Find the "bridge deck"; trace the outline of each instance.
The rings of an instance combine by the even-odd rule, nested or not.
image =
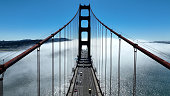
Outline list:
[[[68,96],[102,96],[101,92],[100,91],[99,86],[98,86],[96,78],[92,67],[88,68],[90,67],[77,67],[76,70],[76,72],[73,78],[73,81],[71,85],[72,86],[69,91]],[[91,94],[89,93],[89,89],[91,89]]]

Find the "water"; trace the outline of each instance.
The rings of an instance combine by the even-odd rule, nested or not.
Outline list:
[[[155,61],[138,51],[137,58],[137,96],[169,96],[170,94],[170,71]],[[32,53],[25,57],[7,70],[5,73],[4,82],[4,96],[36,96],[37,89],[36,88],[37,80],[36,82],[37,75],[36,54],[36,50],[32,52]],[[122,42],[121,59],[121,96],[132,96],[133,72],[133,47],[130,46],[124,42]],[[52,44],[48,43],[41,47],[41,96],[51,96],[51,45]],[[113,60],[112,85],[112,95],[115,96],[117,95],[117,66],[118,44],[118,40],[114,38],[113,43],[113,55],[112,62]],[[65,51],[69,53],[70,53],[68,57],[69,62],[67,62],[66,73],[66,83],[64,84],[63,79],[63,77],[62,78],[62,95],[64,96],[64,85],[66,86],[66,88],[65,93],[68,88],[69,82],[72,76],[72,68],[75,64],[75,58],[71,58],[71,52],[75,51],[75,53],[76,53],[76,49],[77,48],[73,47],[70,49],[66,49]],[[59,89],[58,86],[59,86],[58,79],[59,75],[58,66],[58,47],[55,47],[55,95],[58,96]],[[110,58],[109,56],[110,50],[108,46],[107,55],[108,55],[107,62],[107,96],[109,92],[109,80],[110,80],[109,76],[110,72]],[[170,49],[170,45],[166,44],[153,44],[147,43],[156,48],[160,47],[161,51],[166,52],[164,53],[170,54],[170,52],[167,50]],[[104,90],[104,72],[99,74],[99,70],[98,69],[97,76],[102,80],[101,82],[103,92]],[[62,74],[61,76],[63,76],[63,68],[64,70],[63,65],[64,60],[63,58],[62,60]],[[94,65],[95,67],[97,62],[94,59]],[[104,71],[104,69],[100,69],[100,72]],[[91,52],[95,52],[95,48],[91,50],[94,50]],[[2,52],[1,56],[6,53]],[[55,43],[56,46],[58,46],[58,43]],[[97,53],[98,59],[100,54],[98,54]],[[63,50],[62,48],[62,52],[64,52],[64,48]],[[74,53],[74,57],[76,57],[76,54],[75,55]],[[9,57],[6,61],[10,59]],[[170,63],[170,59],[166,59],[169,60]],[[94,57],[96,56],[91,57],[94,58]],[[91,53],[94,54],[96,53]]]
[[[137,51],[137,90],[136,92],[137,96],[169,96],[170,94],[170,72],[169,70],[139,51]],[[120,95],[123,96],[132,96],[133,84],[133,73],[134,55],[134,51],[133,47],[123,41],[122,40],[121,53],[121,69],[120,67],[121,73],[121,77],[120,85],[121,83]],[[118,92],[117,93],[118,84],[117,86],[118,80],[117,81],[118,73],[118,41],[119,40],[115,39],[113,41],[113,56],[112,60],[113,64],[112,79],[112,95],[115,96],[116,96]],[[169,44],[148,43],[146,44],[165,53],[170,56],[170,50],[169,52],[170,46],[170,44]],[[106,95],[109,95],[110,81],[109,83],[110,77],[109,79],[110,75],[110,47],[108,47],[107,50],[107,72],[106,79],[107,77],[106,84],[107,82],[106,90],[107,88]],[[102,81],[101,82],[101,86],[104,93],[105,86],[104,75],[104,66],[102,70],[101,68],[99,72],[98,70],[98,79],[99,77]],[[170,59],[166,58],[163,56],[154,52],[153,51],[148,49],[150,51],[164,59],[170,62]],[[105,65],[105,51],[104,52],[104,58],[103,59]],[[97,69],[100,67],[96,65]],[[110,43],[109,41],[107,45],[111,44]],[[141,46],[145,48],[145,47],[140,44]],[[103,64],[101,64],[100,69],[102,65]],[[96,49],[92,50],[95,51],[95,50]],[[97,54],[98,56],[100,55],[98,54]],[[100,61],[101,63],[102,61],[102,60]],[[104,49],[105,50],[105,46]]]

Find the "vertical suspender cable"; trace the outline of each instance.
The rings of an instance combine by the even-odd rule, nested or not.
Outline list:
[[[69,27],[71,26],[67,25],[67,40],[68,38],[67,45],[67,57],[66,55],[67,59],[67,81],[68,79],[67,87],[69,87],[69,82],[70,84],[69,79],[69,72],[70,74],[69,70],[69,66],[70,68],[69,63],[69,39],[70,41],[69,36]]]
[[[70,41],[71,43],[70,33],[71,25],[69,25],[68,34],[69,41],[68,44],[68,51],[69,49],[68,54],[68,58],[69,56],[68,60],[69,62],[68,63],[70,69],[72,67],[70,61],[71,61],[70,58],[71,58],[70,55]],[[70,72],[69,71],[69,73],[70,73]],[[70,74],[69,75],[70,77]],[[69,77],[69,79],[70,79],[70,78]]]
[[[103,25],[102,27],[102,67],[101,65],[102,70],[100,71],[102,71],[101,74],[101,80],[103,83]],[[102,85],[103,85],[103,84],[102,83]]]
[[[76,36],[78,36],[77,31],[77,27],[78,29],[77,24],[78,20],[76,16],[75,25],[75,30],[76,28],[75,33],[75,44],[77,45],[76,48],[77,52],[76,50],[76,55],[78,54],[77,50],[78,51],[77,47],[78,49],[78,42],[77,44],[78,39],[77,41],[78,37]],[[76,65],[77,67],[77,64]]]
[[[73,61],[73,29],[74,31],[73,27],[74,29],[74,24],[72,24],[74,22],[71,22],[72,25],[71,27],[71,31],[70,35],[71,39],[71,58]],[[73,68],[74,65],[73,62],[71,63]]]
[[[65,75],[66,71],[65,73],[66,69],[65,71],[66,63],[66,51],[65,53],[66,47],[66,41],[64,41],[64,95],[65,93]],[[64,40],[66,37],[66,28],[64,28]]]
[[[94,24],[94,19],[92,17],[91,22],[92,29],[91,27],[92,36],[90,37],[94,38],[95,35],[94,30],[95,25]],[[91,51],[92,55],[94,52],[94,39],[90,39],[92,40],[92,43],[91,46],[92,44],[91,49],[92,47]],[[92,52],[93,52],[93,53],[92,54]]]
[[[110,96],[112,95],[111,92],[112,88],[111,90],[112,86],[112,32],[111,34],[110,47]]]
[[[72,33],[74,29],[72,28],[74,28],[74,24],[72,24],[74,22],[71,22],[71,29],[70,35],[71,41],[71,60],[73,60],[73,34]],[[72,64],[72,68],[74,66],[73,62],[71,62]]]
[[[100,50],[99,48],[100,52],[99,55],[100,53],[99,58],[99,79],[101,84],[101,24],[99,22],[99,28],[100,40],[100,48],[99,46]]]
[[[101,63],[100,58],[100,54],[99,57],[99,82],[100,80],[99,85],[101,81],[100,76],[100,61]]]
[[[97,20],[95,24],[96,24],[96,31],[95,29],[96,35],[96,47],[95,45],[96,49],[96,58],[95,56],[96,62],[96,72],[97,70],[98,66],[97,53],[98,52],[97,49],[97,43],[98,45],[97,39],[98,35],[97,30]],[[96,73],[96,74],[97,74],[98,73]]]
[[[54,37],[52,37],[52,96],[54,96]]]
[[[121,38],[119,38],[119,45],[118,58],[118,96],[120,96],[120,59],[121,47]]]
[[[70,47],[71,51],[71,60],[72,68],[74,66],[73,61],[72,63],[73,57],[73,32],[74,28],[73,30],[74,26],[73,22],[70,23],[71,25],[70,37],[71,39],[71,49]]]
[[[79,45],[79,20],[78,18],[77,27],[77,45]],[[77,53],[77,55],[79,51],[78,50],[79,50],[79,46],[77,46]]]
[[[72,27],[71,29],[71,22],[70,24],[70,30],[69,37],[70,35],[69,39],[70,37],[70,44],[69,42],[70,46],[69,44],[70,49],[69,47],[70,51],[70,63],[72,60],[72,56],[71,52],[72,54],[71,48],[72,44],[71,43],[72,43],[71,34],[72,30],[71,32]],[[73,67],[71,62],[71,69]]]
[[[106,28],[105,39],[105,96],[106,94],[106,85],[107,87],[106,80],[106,75],[107,69],[106,71],[107,63],[107,30]]]
[[[69,26],[68,24],[66,32],[67,34],[66,36],[68,40],[67,39],[67,44],[66,48],[67,48],[66,54],[66,58],[67,64],[66,62],[67,66],[67,79],[68,81],[69,73],[69,65],[68,67],[69,63],[68,65],[69,60],[68,57],[69,59],[68,52],[68,48],[69,40],[69,36],[68,35],[69,35],[68,31],[69,33],[68,28],[69,30]],[[69,84],[70,83],[67,83],[67,88]]]
[[[98,58],[97,54],[98,50],[98,46],[97,48],[98,42],[97,43],[98,39],[97,41],[98,38],[98,28],[97,30],[98,26],[97,27],[98,24],[96,20],[97,25],[96,26],[96,59],[95,57],[96,61],[96,71],[98,74]]]
[[[76,58],[78,54],[78,23],[77,25],[78,20],[77,18],[76,23],[76,37],[75,35],[76,45],[77,45],[76,48],[77,49],[76,54]]]
[[[93,43],[93,40],[91,39],[90,42],[90,47],[89,50],[90,48],[92,55],[93,53],[92,49],[93,45],[92,47]],[[91,38],[93,37],[93,29],[92,31],[93,27],[92,24],[91,25]],[[88,23],[93,23],[92,22],[92,17],[91,19],[90,17],[90,20],[91,22]]]
[[[74,48],[73,50],[74,41],[74,37],[73,39],[74,33],[73,35],[74,31],[74,22],[72,22],[72,31],[71,32],[72,44],[71,43],[72,47],[71,45],[72,51],[71,50],[72,54],[71,52],[72,56],[73,63],[72,61],[74,67],[74,58],[73,60],[74,56],[73,58],[74,54],[74,50],[73,52]]]
[[[73,30],[74,26],[73,22],[72,21],[72,25],[71,36],[71,41],[72,39],[71,46],[72,50],[71,53],[72,51],[71,55],[72,55],[71,59],[74,60],[73,57],[74,59],[73,54],[73,45],[74,39],[73,41],[73,36],[74,28]],[[74,67],[74,62],[72,62],[73,65],[72,66]]]
[[[70,22],[69,34],[70,42],[69,41],[69,46],[70,54],[69,52],[70,56],[70,60],[69,61],[71,62],[72,58],[71,59],[72,55],[71,52],[72,54],[71,48],[72,44],[71,43],[72,43],[71,36],[71,31],[72,27],[71,29],[71,24]],[[69,64],[71,64],[71,69],[72,67],[72,63]]]
[[[136,96],[136,68],[137,56],[137,50],[138,49],[134,48],[134,69],[133,82],[133,96]]]
[[[61,96],[61,30],[59,33],[59,96]]]
[[[100,34],[100,25],[98,21],[98,35],[99,43],[98,52],[99,50],[98,56],[99,54],[98,62],[101,62],[100,61],[100,46],[101,42],[99,41],[101,41]],[[98,70],[99,72],[98,71],[99,81],[100,79],[100,63],[99,63]]]
[[[75,38],[75,21],[74,19],[73,26],[73,34],[72,32],[73,38],[73,45],[72,43],[73,47],[74,47],[75,44],[75,40],[74,42]],[[75,55],[74,56],[75,51],[74,53],[74,48],[73,48],[73,59]]]
[[[40,96],[40,47],[38,47],[37,50],[37,96]]]
[[[78,52],[79,48],[79,18],[76,24],[77,24],[77,55],[79,51]]]

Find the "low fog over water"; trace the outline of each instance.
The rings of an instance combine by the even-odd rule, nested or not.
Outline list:
[[[137,51],[137,96],[170,96],[170,71],[155,61],[150,58],[139,51]],[[37,96],[37,62],[37,54],[36,50],[15,64],[11,67],[5,72],[4,83],[4,96]],[[123,41],[121,43],[121,92],[121,96],[132,96],[133,71],[134,51],[133,47]],[[41,77],[41,96],[51,96],[51,66],[52,68],[51,62],[52,57],[51,50],[51,43],[47,43],[42,45],[40,50],[41,50]],[[118,43],[118,39],[113,39],[112,52],[113,50],[112,56],[113,56],[112,60],[113,64],[112,81],[112,92],[113,96],[117,95],[117,77]],[[76,46],[73,46],[69,49],[65,49],[65,53],[66,52],[70,53],[67,59],[68,59],[66,70],[66,77],[67,81],[65,85],[66,87],[65,93],[66,92],[69,84],[69,80],[71,79],[72,75],[72,69],[75,65],[77,48]],[[100,60],[95,60],[101,58],[101,54],[97,53],[98,58],[94,58],[96,53],[96,48],[94,47],[96,45],[92,43],[92,57],[94,62],[94,66],[97,70],[97,77],[102,80],[101,82],[101,86],[104,92],[104,68],[100,69],[100,73],[99,73],[98,65],[95,64]],[[58,72],[59,54],[58,43],[60,42],[55,42],[55,94],[58,95],[58,84],[59,86],[58,79],[59,75]],[[167,54],[170,56],[170,44],[154,43],[144,43]],[[109,85],[110,63],[110,47],[106,47],[108,48],[107,53],[107,89],[109,89]],[[145,47],[150,51],[159,56],[170,62],[170,59],[159,54],[149,49],[145,46],[141,44],[145,49]],[[62,77],[63,75],[63,69],[64,55],[62,54],[62,63],[61,62],[62,68]],[[62,92],[63,96],[64,96],[64,86],[63,77],[62,78]],[[63,41],[62,43],[62,53],[64,53]],[[2,56],[6,53],[1,52],[0,56]],[[110,45],[110,40],[108,37],[108,45]],[[16,55],[23,51],[22,49],[21,51],[14,55]],[[105,65],[105,58],[103,58],[104,62]],[[74,54],[71,56],[72,51]],[[77,42],[75,39],[73,42]],[[64,42],[70,42],[69,40]],[[99,48],[99,45],[96,47]],[[106,91],[109,93],[109,90]],[[105,57],[105,50],[104,55]]]

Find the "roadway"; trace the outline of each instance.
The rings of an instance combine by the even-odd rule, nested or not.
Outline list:
[[[74,92],[73,96],[99,96],[95,93],[97,93],[95,85],[93,78],[92,72],[91,69],[92,68],[84,67],[85,68],[81,67],[79,68],[78,69],[77,76],[74,88]],[[91,89],[91,94],[89,93],[89,89]]]
[[[68,92],[68,96],[102,96],[100,90],[99,86],[98,85],[97,80],[95,76],[95,74],[92,67],[77,67],[75,73],[74,77],[73,75],[73,80],[71,84],[70,90]],[[89,93],[89,89],[91,89],[91,93]]]

